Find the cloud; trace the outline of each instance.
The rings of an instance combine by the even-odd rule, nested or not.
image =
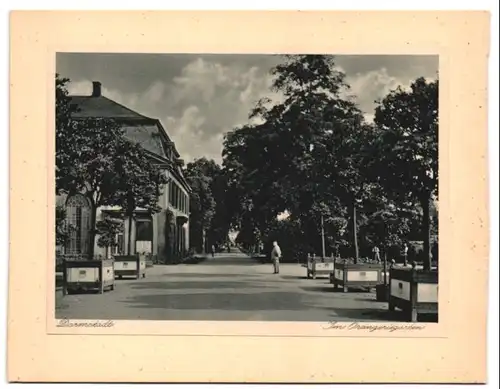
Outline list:
[[[70,95],[91,95],[92,91],[92,83],[88,80],[84,81],[70,82],[68,85],[68,91]]]
[[[375,101],[381,99],[387,95],[391,90],[396,89],[399,85],[405,88],[410,85],[411,81],[410,79],[402,79],[389,75],[386,68],[379,69],[364,73],[358,73],[347,77],[347,81],[351,88],[351,94],[355,96],[355,99],[362,111],[369,115],[373,113],[375,106]]]
[[[202,142],[199,140],[202,138],[203,126],[207,119],[201,113],[198,107],[192,105],[185,109],[179,118],[168,116],[164,123],[169,130],[177,136],[172,137],[181,156],[187,163],[202,156],[213,159],[219,162],[220,156],[220,148],[222,144],[222,134],[216,134]]]
[[[224,133],[233,129],[237,126],[248,122],[248,114],[258,100],[269,92],[269,82],[268,69],[262,69],[256,66],[246,68],[242,65],[228,66],[212,60],[197,58],[182,69],[180,76],[174,78],[167,97],[171,102],[169,106],[170,113],[167,128],[172,137],[176,139],[176,146],[181,155],[187,155],[186,160],[205,155],[221,163],[222,143]],[[195,117],[203,122],[198,121],[199,125],[194,125]],[[191,107],[196,107],[196,112]]]
[[[155,81],[148,89],[145,94],[145,98],[150,101],[153,102],[159,102],[162,98],[164,94],[165,90],[165,86],[163,82],[159,81]]]
[[[102,81],[103,95],[146,116],[160,119],[181,155],[187,161],[204,156],[221,162],[222,141],[224,133],[249,122],[248,114],[260,98],[266,97],[280,102],[282,94],[270,91],[272,80],[269,70],[280,58],[267,56],[239,55],[202,55],[164,56],[154,55],[121,57],[117,54],[105,56],[58,58],[58,70],[62,75],[71,77],[75,82],[69,83],[70,94],[90,95],[92,91],[92,80]],[[368,120],[373,120],[375,100],[382,98],[392,89],[400,85],[406,86],[418,76],[435,77],[438,62],[433,58],[410,56],[338,56],[337,66],[347,74],[346,80],[351,86],[351,94],[356,95],[356,101]],[[91,61],[84,58],[96,58]]]

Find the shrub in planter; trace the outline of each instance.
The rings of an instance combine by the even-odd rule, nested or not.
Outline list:
[[[336,289],[339,285],[343,287],[344,292],[347,292],[349,287],[371,288],[375,287],[381,283],[383,267],[383,264],[371,258],[359,258],[357,262],[354,258],[347,258],[343,259],[336,259],[333,277],[333,285]]]

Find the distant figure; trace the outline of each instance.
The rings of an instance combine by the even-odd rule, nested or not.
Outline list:
[[[273,248],[271,254],[271,258],[273,262],[274,272],[274,274],[278,274],[279,272],[279,261],[282,255],[281,250],[277,242],[275,240],[273,243]]]
[[[211,254],[213,258],[215,255],[215,247],[213,244],[211,247]]]
[[[374,259],[376,262],[380,262],[380,251],[378,247],[376,246],[375,245],[372,251],[374,254]]]
[[[227,252],[230,253],[231,252],[230,248],[230,244],[228,242],[227,247]]]
[[[404,265],[406,266],[408,263],[408,247],[407,243],[405,243],[403,249]]]

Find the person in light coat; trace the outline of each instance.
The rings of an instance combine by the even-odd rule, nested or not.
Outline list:
[[[273,244],[273,248],[271,254],[271,260],[273,261],[274,273],[274,274],[278,274],[279,272],[279,262],[282,255],[281,250],[278,244],[278,242],[274,241]]]

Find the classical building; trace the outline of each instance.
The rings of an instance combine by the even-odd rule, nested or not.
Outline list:
[[[109,118],[120,124],[125,131],[125,136],[130,140],[140,144],[154,163],[161,167],[169,181],[163,189],[159,202],[162,212],[152,215],[142,209],[136,209],[133,217],[124,219],[123,232],[117,236],[118,246],[108,249],[97,246],[98,236],[95,240],[94,254],[103,256],[135,254],[141,252],[148,252],[157,257],[159,262],[166,263],[186,253],[189,247],[189,202],[190,188],[183,175],[182,168],[184,163],[167,133],[158,119],[148,118],[102,95],[100,82],[93,82],[93,91],[91,96],[71,96],[71,104],[78,108],[78,112],[73,115],[75,119],[92,118]],[[81,194],[69,197],[63,196],[57,198],[57,203],[66,206],[67,221],[77,228],[71,234],[69,241],[65,246],[57,249],[67,254],[85,255],[90,249],[90,201]],[[97,210],[97,221],[101,220],[107,215],[117,217],[120,209],[104,207]]]

